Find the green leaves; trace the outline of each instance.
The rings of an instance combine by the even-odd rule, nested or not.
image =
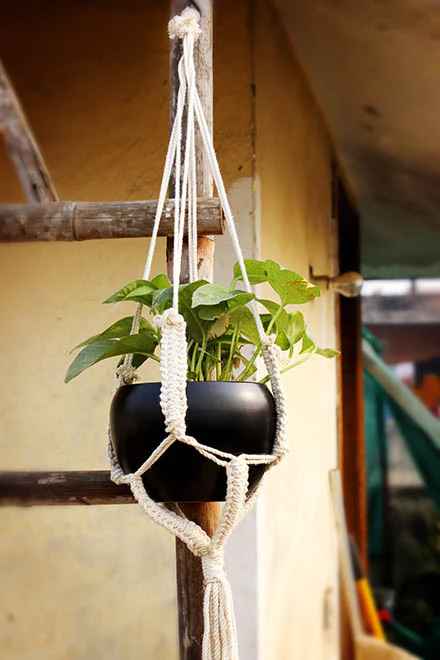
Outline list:
[[[250,283],[254,285],[257,284],[267,282],[268,280],[267,266],[268,262],[264,261],[254,260],[250,259],[246,259],[245,262],[246,272]],[[237,262],[234,267],[234,280],[237,281],[242,280],[242,275],[240,267]]]
[[[151,280],[151,284],[157,289],[162,289],[166,288],[171,287],[171,283],[167,275],[163,274],[159,274]]]
[[[121,289],[116,292],[103,302],[106,304],[114,303],[124,301],[135,301],[144,304],[149,304],[152,294],[155,290],[155,287],[150,282],[143,280],[135,280],[130,282]]]
[[[192,305],[193,295],[199,288],[208,283],[204,280],[200,280],[189,284],[181,286],[179,290],[179,310],[185,319],[187,326],[187,330],[189,337],[194,339],[197,342],[202,343],[206,337],[209,324],[206,320],[200,318],[196,311],[194,310]]]
[[[298,342],[304,335],[305,331],[305,322],[303,314],[300,312],[293,313],[289,313],[284,331],[289,341],[290,346],[292,346]]]
[[[232,290],[216,284],[211,284],[207,283],[196,290],[193,296],[192,305],[194,308],[202,305],[205,306],[214,306],[220,303],[234,300],[237,305],[245,304],[251,300],[254,296],[246,292],[239,290]]]
[[[311,301],[320,295],[320,291],[318,287],[313,285],[298,274],[293,271],[283,268],[275,262],[270,260],[263,261],[253,260],[245,260],[246,271],[251,284],[257,284],[267,282],[278,295],[283,305],[294,304],[303,304]],[[234,266],[234,281],[242,280],[242,275],[238,264]]]
[[[257,345],[259,344],[259,336],[254,317],[250,309],[245,306],[235,308],[230,314],[231,324],[237,328],[237,331],[240,338],[245,338],[250,343]]]
[[[85,346],[75,358],[69,367],[65,379],[66,383],[70,381],[77,376],[83,371],[93,365],[107,358],[133,353],[148,356],[153,355],[157,345],[157,337],[148,331],[119,339],[100,338]]]
[[[200,280],[179,287],[179,311],[186,321],[188,345],[188,378],[195,380],[247,380],[257,371],[257,358],[261,355],[262,347],[254,315],[247,304],[256,299],[254,294],[236,288],[236,283],[243,279],[237,264],[234,269],[234,283],[229,287]],[[299,311],[289,312],[288,305],[307,303],[319,296],[319,289],[311,284],[296,272],[283,268],[273,261],[245,260],[246,270],[251,284],[269,283],[278,296],[278,302],[266,299],[258,300],[267,312],[259,315],[266,331],[275,335],[277,344],[289,360],[289,369],[316,353],[326,358],[335,357],[339,353],[331,348],[319,349],[308,335],[303,314]],[[133,316],[127,316],[112,324],[100,333],[88,338],[76,347],[80,351],[71,364],[66,375],[67,383],[87,368],[105,359],[132,354],[134,367],[138,367],[148,359],[159,360],[155,353],[160,340],[160,331],[145,318],[141,319],[138,334],[130,336]],[[104,303],[137,302],[145,306],[151,315],[161,314],[172,306],[173,294],[171,283],[166,275],[160,274],[149,280],[133,280],[110,296]],[[249,351],[244,349],[245,345],[254,347]],[[300,361],[291,362],[295,355]]]
[[[328,359],[336,357],[340,355],[340,352],[337,350],[329,348],[325,348],[325,349],[318,348],[316,352],[319,355]]]
[[[273,319],[273,328],[276,334],[276,344],[283,350],[292,350],[294,346],[303,336],[305,332],[305,322],[303,314],[300,312],[289,313],[280,305],[269,300],[263,299],[258,300],[270,313],[269,323],[265,318],[266,330],[270,328],[270,320]]]
[[[316,352],[317,348],[315,342],[306,334],[304,334],[302,342],[302,345],[300,353],[302,354],[307,353],[312,353]]]
[[[328,359],[336,357],[340,355],[340,352],[334,349],[328,348],[323,349],[317,346],[315,342],[306,334],[304,334],[301,351],[300,354],[311,353],[315,353],[320,356]]]
[[[99,339],[112,339],[124,337],[130,335],[133,320],[133,316],[129,316],[121,319],[112,324],[101,333],[90,337],[79,344],[72,350],[76,350],[84,346],[92,343]],[[154,328],[143,316],[140,320],[139,332],[149,331],[154,332]]]
[[[192,296],[192,310],[202,324],[207,323],[205,327],[207,332],[207,336],[209,340],[220,337],[225,334],[231,324],[235,325],[241,320],[244,326],[250,331],[250,326],[251,320],[255,328],[255,322],[249,309],[244,306],[251,300],[254,299],[254,295],[237,289],[231,289],[215,284],[206,283],[201,286],[196,288]],[[212,324],[208,324],[211,320]]]
[[[161,273],[150,281],[144,280],[135,280],[130,282],[103,302],[106,304],[124,301],[135,301],[143,304],[147,306],[151,306],[153,295],[156,291],[172,286],[167,276]]]

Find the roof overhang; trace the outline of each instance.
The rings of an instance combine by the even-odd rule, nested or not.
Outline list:
[[[296,55],[305,72],[329,128],[341,166],[355,197],[362,220],[363,274],[368,277],[393,277],[440,276],[440,3],[436,0],[391,0],[387,2],[348,0],[315,0],[311,2],[274,0]]]

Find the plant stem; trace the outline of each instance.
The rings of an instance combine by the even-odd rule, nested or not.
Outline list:
[[[272,318],[267,329],[266,334],[269,336],[273,327],[278,319],[281,313],[284,309],[284,307],[280,304],[277,311],[273,317]]]
[[[232,370],[232,361],[235,350],[235,347],[239,333],[239,324],[234,329],[230,347],[227,363],[225,369],[224,376],[224,380],[231,380]]]
[[[190,372],[194,374],[195,372],[196,358],[198,346],[198,342],[194,342],[194,346],[192,355],[191,359]]]
[[[238,379],[238,381],[243,381],[249,376],[258,356],[260,355],[262,346],[260,341],[255,348],[254,352],[248,362]]]
[[[312,351],[311,351],[305,355],[303,357],[288,365],[280,371],[281,375],[292,369],[302,364],[308,360],[316,351],[316,350]],[[259,384],[265,384],[270,381],[270,376],[268,375],[259,381]]]
[[[216,374],[216,379],[217,381],[221,380],[221,342],[218,342],[217,347],[217,353]]]
[[[201,349],[199,351],[199,356],[196,368],[196,372],[199,377],[198,380],[204,380],[203,375],[202,364],[204,356],[205,356],[207,341],[206,335],[203,336],[203,337]]]

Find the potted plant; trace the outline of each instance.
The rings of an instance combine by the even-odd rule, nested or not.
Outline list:
[[[314,354],[329,358],[338,354],[336,350],[319,348],[308,334],[303,314],[293,307],[313,301],[321,293],[318,288],[293,271],[283,268],[273,261],[245,260],[246,270],[251,284],[268,283],[277,296],[277,301],[259,298],[238,288],[241,276],[238,266],[234,268],[233,279],[229,287],[200,280],[179,286],[179,311],[186,321],[187,341],[188,383],[187,387],[188,409],[186,421],[188,433],[204,444],[229,453],[267,454],[271,452],[276,429],[276,415],[273,397],[267,386],[267,375],[256,382],[257,364],[263,348],[249,304],[253,299],[259,304],[261,320],[266,333],[272,337],[281,354],[281,371],[285,372],[299,365]],[[155,318],[172,306],[172,286],[166,275],[161,274],[150,280],[134,280],[108,298],[104,303],[134,302],[141,303],[145,312],[140,319],[138,333],[131,334],[133,316],[127,316],[78,345],[79,352],[69,367],[65,381],[69,382],[87,368],[107,358],[131,355],[134,367],[138,368],[148,360],[159,362],[160,325]],[[121,385],[113,399],[110,417],[114,447],[121,467],[127,472],[135,471],[166,435],[159,401],[160,383]],[[178,442],[173,444],[143,476],[145,487],[155,501],[212,501],[224,499],[226,483],[224,470],[186,445]],[[250,488],[255,487],[265,470],[265,465],[251,465],[249,474]]]

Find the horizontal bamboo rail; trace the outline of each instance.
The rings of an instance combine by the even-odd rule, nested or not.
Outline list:
[[[41,204],[0,204],[0,242],[57,241],[77,241],[97,239],[151,237],[157,205],[155,201],[107,202],[56,202]],[[224,229],[221,205],[217,198],[198,199],[198,233],[202,235],[222,234]],[[165,206],[159,230],[159,236],[168,236],[173,234],[174,209],[174,200],[170,199]]]
[[[125,485],[118,486],[111,482],[109,471],[101,470],[89,471],[0,471],[0,506],[83,505],[124,504],[131,504],[135,502],[129,487]]]

